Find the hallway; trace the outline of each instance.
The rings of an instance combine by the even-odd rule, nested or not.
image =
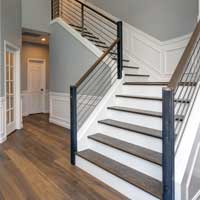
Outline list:
[[[24,129],[17,131],[9,136],[7,141],[0,148],[0,200],[47,200],[66,200],[70,199],[77,200],[90,200],[94,199],[99,200],[109,199],[116,200],[120,200],[127,199],[115,191],[76,167],[71,166],[70,161],[70,153],[69,132],[65,129],[52,124],[48,123],[48,115],[38,114],[24,118]]]

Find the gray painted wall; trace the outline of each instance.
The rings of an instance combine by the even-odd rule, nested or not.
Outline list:
[[[92,3],[117,17],[122,19],[130,24],[143,31],[162,41],[163,41],[184,35],[192,32],[196,23],[198,14],[198,0],[122,0],[86,0],[91,3]]]
[[[46,61],[46,82],[47,90],[49,87],[49,47],[45,45],[40,45],[27,43],[23,43],[22,47],[21,62],[21,89],[23,90],[27,90],[27,68],[28,58],[43,59],[47,60]]]
[[[3,96],[4,94],[4,71],[3,67],[4,63],[4,53],[3,55],[4,49],[4,40],[8,41],[9,42],[18,47],[21,47],[21,0],[1,0],[1,10],[0,14],[1,28],[1,47],[0,51],[1,53],[1,67],[2,65],[1,72],[1,87],[0,96]]]
[[[59,92],[70,93],[70,85],[76,83],[87,69],[97,60],[97,57],[77,40],[74,37],[58,24],[51,25],[50,48],[50,91],[55,92]]]
[[[46,32],[49,32],[49,25],[51,17],[51,0],[22,0],[22,26],[25,28]]]

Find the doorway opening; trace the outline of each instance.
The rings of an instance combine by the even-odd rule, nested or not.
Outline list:
[[[49,80],[49,34],[32,30],[23,29],[23,33],[22,37],[23,41],[22,46],[21,67],[22,69],[21,76],[22,106],[22,110],[23,116],[26,116],[34,114],[45,113],[49,113],[49,94],[48,90]]]

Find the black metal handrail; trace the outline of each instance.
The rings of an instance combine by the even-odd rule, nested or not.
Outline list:
[[[179,145],[185,129],[193,103],[195,100],[196,94],[199,89],[198,84],[200,80],[200,21],[196,27],[179,63],[167,87],[163,89],[163,200],[175,200],[175,186],[174,179],[175,165],[174,167],[175,159],[175,154],[177,149]]]

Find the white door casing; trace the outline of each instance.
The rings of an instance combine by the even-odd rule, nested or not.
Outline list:
[[[27,71],[27,75],[28,91],[30,98],[29,114],[44,113],[45,111],[45,105],[46,99],[45,101],[46,87],[46,60],[44,59],[35,59],[29,58],[28,61],[27,66],[28,70]]]
[[[4,78],[5,76],[4,83],[4,89],[5,101],[5,120],[4,119],[5,126],[4,124],[5,130],[5,137],[17,129],[21,129],[22,127],[22,123],[21,102],[21,90],[20,85],[21,87],[20,74],[20,48],[19,48],[12,44],[6,41],[4,41]]]

